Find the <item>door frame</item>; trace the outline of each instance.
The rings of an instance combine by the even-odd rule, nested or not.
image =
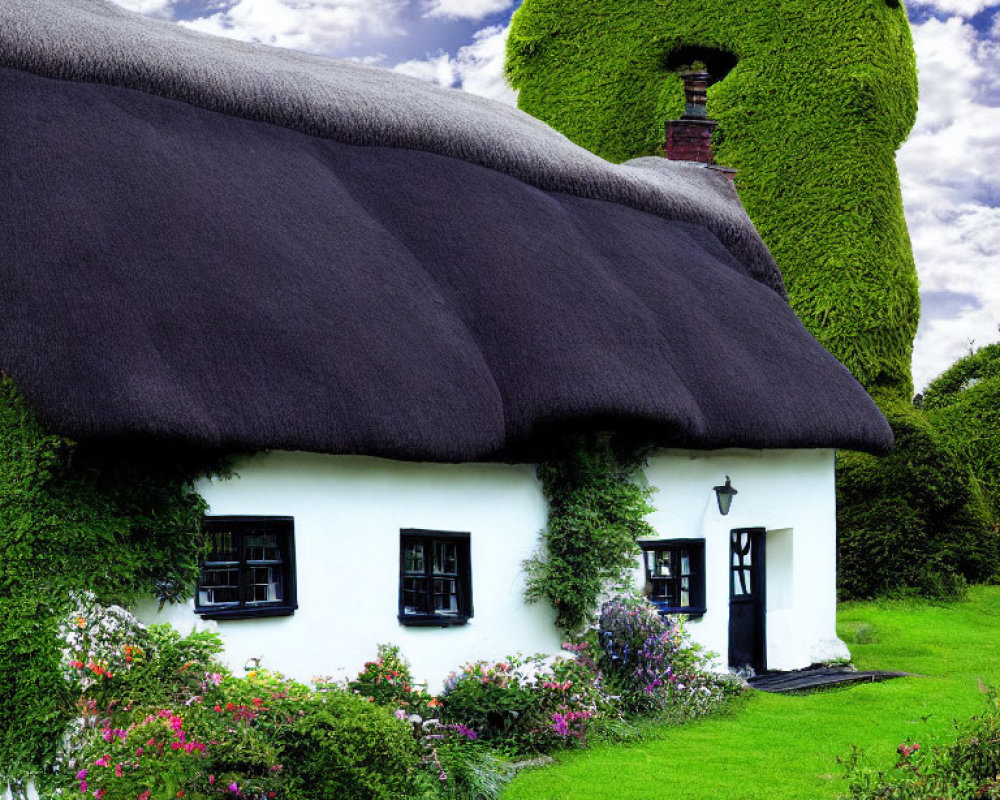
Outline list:
[[[766,601],[766,529],[762,527],[744,527],[731,529],[729,533],[729,546],[727,550],[727,570],[729,577],[729,666],[742,667],[746,664],[733,664],[733,636],[734,622],[732,610],[734,602],[737,567],[733,566],[733,555],[734,535],[749,534],[750,574],[751,588],[757,590],[750,593],[754,607],[752,616],[754,624],[753,651],[753,661],[750,665],[756,672],[764,672],[767,668]]]

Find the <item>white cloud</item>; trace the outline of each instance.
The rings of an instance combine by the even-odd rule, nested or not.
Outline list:
[[[912,8],[923,8],[948,14],[956,14],[966,17],[970,17],[986,9],[1000,5],[1000,0],[909,0],[907,5]]]
[[[503,11],[511,7],[513,0],[429,0],[425,4],[424,16],[451,19],[466,19],[474,21],[480,20],[491,14]]]
[[[148,16],[169,19],[176,0],[113,0],[116,4],[129,10],[137,12]]]
[[[955,16],[947,21],[930,20],[913,28],[920,78],[920,108],[915,128],[897,157],[909,230],[925,302],[914,354],[914,381],[918,390],[968,351],[970,338],[979,346],[996,340],[1000,313],[1000,209],[993,204],[1000,200],[1000,109],[982,100],[996,80],[997,47],[978,38],[975,29]]]
[[[395,70],[444,86],[455,87],[511,105],[516,105],[516,94],[507,84],[503,75],[504,51],[509,27],[499,26],[490,26],[475,33],[471,44],[461,47],[453,58],[449,53],[441,53],[428,59],[407,61],[394,66]]]
[[[220,4],[220,10],[215,13],[180,23],[188,27],[207,33],[321,54],[331,55],[362,40],[406,35],[400,18],[408,0],[313,0],[309,3],[298,0],[237,0]],[[133,2],[145,2],[154,0],[129,0]]]

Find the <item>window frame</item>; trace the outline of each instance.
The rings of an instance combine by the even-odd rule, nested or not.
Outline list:
[[[658,607],[661,615],[674,614],[683,614],[693,617],[699,617],[707,613],[706,599],[705,538],[687,538],[685,539],[668,539],[642,540],[638,542],[641,549],[642,566],[645,579],[645,587],[647,599]],[[688,550],[689,572],[686,576],[680,574],[675,578],[665,579],[652,576],[649,567],[648,552],[675,551],[679,560],[681,550]],[[689,578],[689,605],[685,606],[667,604],[661,595],[652,594],[654,581],[675,580],[679,582],[684,576]]]
[[[471,547],[471,534],[467,532],[407,528],[400,529],[399,546],[399,569],[397,618],[400,624],[407,627],[447,627],[465,625],[474,615],[472,588]],[[405,545],[418,541],[428,547],[433,547],[434,542],[448,542],[457,544],[456,589],[458,610],[456,614],[444,614],[429,612],[414,614],[405,614],[404,591],[404,579],[415,577],[405,571]],[[428,609],[433,607],[433,558],[425,558],[425,567],[423,579],[427,581],[426,595]]]
[[[210,537],[212,526],[252,526],[274,528],[267,532],[276,534],[278,538],[278,548],[281,555],[281,573],[284,597],[276,601],[252,603],[246,595],[251,584],[248,573],[251,567],[246,556],[245,538],[249,530],[231,530],[237,540],[235,547],[238,553],[239,589],[240,598],[237,605],[204,606],[199,604],[199,599],[204,571],[212,562],[202,557],[194,595],[195,610],[203,619],[226,620],[244,619],[293,615],[298,606],[297,598],[295,554],[294,517],[288,516],[241,515],[206,515],[203,519],[203,530],[208,530]]]

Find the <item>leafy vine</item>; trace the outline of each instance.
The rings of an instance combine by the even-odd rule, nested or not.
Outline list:
[[[635,563],[638,538],[653,535],[653,529],[644,517],[654,510],[649,501],[653,491],[646,481],[642,468],[649,448],[613,434],[577,434],[567,439],[555,455],[539,464],[537,471],[549,507],[548,526],[543,532],[541,550],[524,564],[527,574],[526,599],[530,602],[549,601],[556,610],[556,624],[567,632],[576,632],[590,622],[600,599],[610,584],[621,583]]]

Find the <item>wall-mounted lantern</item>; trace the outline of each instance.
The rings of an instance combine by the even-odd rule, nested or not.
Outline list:
[[[728,515],[730,510],[733,498],[738,492],[736,489],[731,486],[729,475],[726,475],[725,484],[721,486],[715,486],[714,491],[716,492],[719,510],[721,515]]]

